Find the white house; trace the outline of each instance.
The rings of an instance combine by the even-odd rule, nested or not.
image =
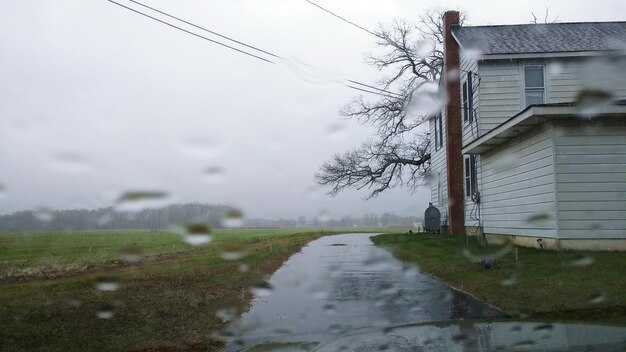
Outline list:
[[[626,22],[562,23],[467,27],[459,26],[459,12],[449,11],[444,16],[444,84],[448,102],[441,114],[431,121],[431,195],[432,203],[440,209],[444,223],[453,234],[484,234],[488,240],[510,239],[518,244],[560,249],[579,249],[626,250]]]

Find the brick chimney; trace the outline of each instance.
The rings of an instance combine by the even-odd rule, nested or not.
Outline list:
[[[452,35],[452,27],[460,24],[459,11],[448,11],[443,14],[444,48],[444,63],[443,74],[448,101],[445,109],[447,146],[446,151],[448,194],[449,199],[448,206],[448,220],[450,232],[455,235],[465,235],[464,216],[464,189],[463,185],[464,177],[462,150],[462,140],[461,97],[459,77],[460,73],[459,47]]]

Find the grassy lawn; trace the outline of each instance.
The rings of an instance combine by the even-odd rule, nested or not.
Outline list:
[[[513,316],[532,320],[577,321],[626,325],[626,253],[614,252],[553,252],[512,246],[488,247],[479,246],[475,238],[458,237],[443,235],[405,235],[385,234],[373,237],[375,244],[388,248],[397,258],[418,264],[421,270],[437,277],[456,288],[468,292],[482,300],[504,310]],[[476,261],[490,253],[502,254],[492,269],[486,269]]]
[[[1,264],[0,303],[0,351],[163,351],[183,348],[194,351],[219,350],[223,344],[211,335],[246,310],[252,297],[251,286],[263,282],[291,256],[310,241],[321,236],[348,231],[338,229],[326,232],[298,229],[230,229],[213,231],[211,243],[200,246],[190,246],[177,234],[162,232],[128,231],[18,234],[0,233],[0,258]],[[120,249],[130,247],[141,256],[139,262],[127,262],[120,259]],[[225,260],[230,256],[244,254],[239,260]],[[371,228],[369,232],[386,232]],[[364,231],[368,229],[348,229],[352,231]]]

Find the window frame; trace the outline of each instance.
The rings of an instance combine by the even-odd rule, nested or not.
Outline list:
[[[475,154],[471,154],[468,156],[464,157],[464,186],[465,190],[464,193],[466,198],[472,198],[473,194],[477,192],[478,187],[477,176],[477,158]]]
[[[522,73],[522,95],[523,109],[525,109],[529,106],[527,96],[528,92],[542,92],[542,103],[540,104],[545,104],[547,100],[546,68],[544,64],[538,63],[527,63],[522,65],[521,69]],[[541,68],[542,76],[542,87],[528,87],[526,83],[526,79],[527,75],[526,72],[527,68]]]
[[[463,116],[463,122],[466,124],[470,122],[469,118],[468,109],[469,102],[468,97],[468,84],[467,80],[462,83],[461,88],[461,109]]]

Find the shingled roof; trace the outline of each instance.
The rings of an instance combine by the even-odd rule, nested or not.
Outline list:
[[[462,47],[466,49],[476,49],[484,55],[511,54],[540,53],[573,52],[621,50],[626,49],[626,22],[587,22],[583,23],[563,23],[485,26],[465,27],[453,27],[453,33]]]

